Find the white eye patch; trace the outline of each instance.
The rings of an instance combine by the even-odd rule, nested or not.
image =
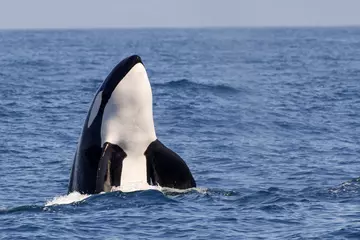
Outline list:
[[[95,98],[94,103],[93,103],[89,118],[88,123],[88,128],[89,128],[97,115],[100,108],[100,107],[102,100],[102,91],[100,91]]]

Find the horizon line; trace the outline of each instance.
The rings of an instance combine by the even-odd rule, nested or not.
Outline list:
[[[265,25],[231,26],[170,26],[93,26],[85,26],[63,27],[15,27],[7,28],[0,27],[0,31],[43,31],[66,30],[152,30],[150,29],[159,30],[163,29],[170,30],[174,30],[187,29],[191,30],[202,29],[305,29],[303,28],[312,29],[327,29],[334,28],[332,29],[341,28],[360,28],[360,24],[345,24],[343,25]]]

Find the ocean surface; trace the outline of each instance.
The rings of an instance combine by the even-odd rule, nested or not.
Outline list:
[[[80,30],[0,31],[0,239],[360,239],[360,28],[260,28],[256,29],[196,29]],[[115,65],[124,58],[133,54],[140,54],[147,69],[153,92],[154,119],[158,138],[186,161],[196,179],[198,188],[185,191],[161,188],[125,193],[119,191],[89,196],[74,193],[67,195],[69,177],[78,139],[91,102],[97,89]]]

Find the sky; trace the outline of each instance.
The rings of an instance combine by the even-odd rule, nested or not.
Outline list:
[[[279,26],[347,26],[360,25],[360,0],[125,0],[45,0],[0,0],[0,29],[59,28],[110,28],[167,27],[256,27]]]

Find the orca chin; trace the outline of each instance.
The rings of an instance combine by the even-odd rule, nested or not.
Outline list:
[[[154,125],[152,103],[152,91],[146,70],[140,57],[133,55],[123,60],[111,71],[98,90],[95,95],[86,118],[78,144],[73,163],[70,178],[68,192],[76,191],[88,194],[111,191],[111,189],[131,189],[135,186],[141,186],[142,190],[146,186],[157,186],[181,189],[196,187],[195,181],[185,161],[177,154],[160,142],[157,138]]]

